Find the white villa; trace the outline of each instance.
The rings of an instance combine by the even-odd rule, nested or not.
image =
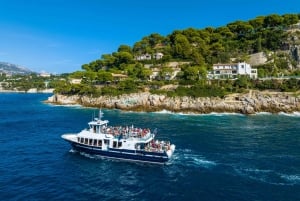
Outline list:
[[[164,57],[163,53],[157,52],[159,53],[155,53],[152,55],[147,53],[142,55],[136,56],[135,59],[136,60],[140,61],[145,60],[149,60],[153,59],[158,60],[162,59],[163,55]]]
[[[210,79],[231,79],[236,78],[240,75],[248,75],[250,78],[255,79],[257,78],[257,69],[252,68],[250,64],[244,62],[241,62],[237,63],[219,64],[215,64],[213,65],[213,69],[212,71],[208,73],[207,77]]]
[[[162,55],[164,54],[159,52],[154,54],[153,53],[153,58],[157,60],[158,60],[162,59],[164,55]]]

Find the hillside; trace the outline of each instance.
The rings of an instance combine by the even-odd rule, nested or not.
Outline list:
[[[136,42],[132,47],[128,45],[120,45],[116,52],[105,54],[98,59],[82,66],[82,71],[71,73],[67,79],[57,84],[55,92],[66,95],[89,95],[96,96],[110,95],[114,96],[125,94],[149,91],[153,94],[163,94],[169,97],[185,96],[192,97],[223,97],[228,94],[245,92],[250,89],[257,90],[271,90],[287,92],[294,92],[300,89],[299,77],[300,73],[300,14],[289,14],[281,15],[273,14],[268,16],[259,16],[248,21],[236,21],[220,27],[207,27],[202,29],[190,28],[183,30],[175,30],[167,36],[163,36],[157,33],[153,33]],[[254,72],[257,76],[253,76],[239,74],[234,77],[225,76],[218,78],[210,76],[215,64],[225,65],[240,62],[250,63],[255,68]],[[228,75],[236,72],[225,69]],[[219,70],[213,74],[221,74]],[[171,88],[165,88],[168,84]]]
[[[23,75],[34,73],[34,72],[29,69],[18,65],[5,62],[0,62],[0,73],[4,73],[8,75],[14,75],[18,74]]]

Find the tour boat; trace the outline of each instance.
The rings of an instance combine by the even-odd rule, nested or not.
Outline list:
[[[73,149],[77,151],[94,155],[97,155],[109,158],[137,161],[155,163],[167,163],[175,151],[175,145],[170,143],[168,140],[158,140],[154,138],[157,133],[156,128],[153,132],[148,128],[139,128],[132,126],[115,126],[113,127],[108,125],[109,121],[107,120],[102,120],[103,114],[100,109],[99,116],[88,123],[89,127],[76,134],[65,134],[60,137],[70,143]]]

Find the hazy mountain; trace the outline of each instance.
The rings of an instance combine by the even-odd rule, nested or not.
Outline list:
[[[0,62],[0,73],[4,73],[9,75],[22,74],[28,74],[35,73],[29,69],[18,65],[5,62]]]

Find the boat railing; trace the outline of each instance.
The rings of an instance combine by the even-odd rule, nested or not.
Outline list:
[[[169,140],[152,140],[151,142],[147,143],[145,147],[145,151],[153,152],[157,152],[162,153],[171,149],[171,144]]]
[[[152,134],[151,133],[150,129],[146,129],[129,127],[128,126],[126,127],[114,127],[111,126],[107,127],[102,127],[99,131],[103,134],[109,134],[113,136],[113,137],[117,139],[124,138],[122,139],[135,138],[143,139],[145,140],[150,138]]]

